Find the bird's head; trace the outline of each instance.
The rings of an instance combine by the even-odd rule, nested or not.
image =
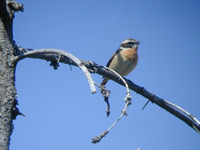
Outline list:
[[[123,48],[130,48],[137,47],[140,43],[140,42],[134,39],[127,39],[121,43],[120,47]]]

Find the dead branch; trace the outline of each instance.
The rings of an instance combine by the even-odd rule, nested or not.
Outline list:
[[[125,102],[125,105],[121,113],[121,114],[117,120],[105,131],[98,136],[96,136],[93,138],[92,139],[92,143],[95,143],[93,144],[100,142],[102,138],[106,136],[115,125],[121,120],[124,115],[127,115],[127,109],[130,104],[131,106],[131,98],[132,98],[130,94],[130,91],[128,85],[121,75],[120,76],[117,72],[110,68],[106,67],[105,68],[112,72],[121,79],[124,84],[126,88],[126,97],[124,98]],[[104,85],[103,86],[104,88]]]
[[[178,109],[181,107],[173,107],[176,106],[176,105],[163,99],[148,91],[143,87],[137,85],[130,80],[124,78],[130,89],[143,96],[152,102],[156,104],[165,110],[169,112],[178,118],[183,121],[196,131],[199,133],[200,131],[200,122],[189,113],[184,112],[188,112],[183,109]],[[23,53],[13,58],[13,62],[16,63],[22,59],[25,58],[38,58],[47,60],[52,61],[56,61],[60,54],[65,54],[65,51],[57,50],[51,50],[47,49],[39,50],[34,50],[30,52],[27,49],[23,50],[28,52]],[[123,81],[116,75],[112,72],[108,70],[103,66],[101,66],[93,62],[80,60],[81,64],[83,64],[90,72],[99,74],[99,75],[107,77],[112,80],[119,84],[124,85]],[[68,64],[78,66],[72,60],[64,56],[60,58],[60,62]]]
[[[30,57],[31,58],[38,58],[48,60],[54,62],[59,63],[59,61],[61,62],[65,60],[68,64],[72,65],[71,64],[78,66],[83,72],[88,80],[89,84],[92,94],[96,93],[96,89],[94,83],[94,82],[90,74],[85,66],[78,58],[67,52],[61,50],[53,49],[42,49],[38,50],[28,51],[25,53],[23,53],[17,56],[12,59],[13,63],[16,63],[22,59]]]

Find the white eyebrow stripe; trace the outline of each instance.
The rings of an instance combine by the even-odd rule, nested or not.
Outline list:
[[[135,42],[137,41],[133,39],[128,39],[122,42],[122,43]]]

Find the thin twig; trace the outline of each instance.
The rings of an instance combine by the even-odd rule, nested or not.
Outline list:
[[[143,96],[149,100],[153,103],[154,103],[162,108],[172,114],[178,118],[183,121],[196,131],[198,130],[198,134],[200,131],[200,126],[199,122],[196,118],[192,120],[187,116],[183,114],[172,106],[168,105],[163,99],[148,91],[145,88],[138,85],[137,85],[130,80],[124,78],[129,86],[130,89]],[[110,79],[124,86],[124,83],[120,80],[118,80],[118,77],[114,74],[107,72],[107,71],[103,66],[99,66],[96,64],[97,65],[92,67],[98,68],[96,72],[97,73]],[[88,69],[93,69],[89,66],[90,68]]]
[[[151,100],[148,100],[143,107],[142,110],[144,110],[144,109],[148,104],[150,101]]]
[[[124,84],[125,85],[127,94],[130,94],[130,91],[127,83],[122,76],[117,73],[117,72],[110,68],[106,67],[105,66],[106,69],[112,72],[120,78]]]
[[[131,103],[131,99],[130,101],[131,98],[128,98],[129,100],[126,99],[127,102],[126,102],[124,107],[121,113],[121,114],[117,120],[106,130],[108,132],[119,122],[124,115],[127,115],[127,111],[126,113],[128,107]]]
[[[110,91],[108,90],[106,90],[105,86],[101,86],[96,83],[95,84],[99,89],[101,93],[104,98],[105,103],[106,102],[107,105],[106,114],[108,118],[110,114],[110,105],[109,101]]]
[[[106,114],[108,118],[110,114],[110,105],[109,101],[110,91],[105,88],[107,87],[103,86],[105,85],[101,86],[96,83],[95,82],[96,87],[97,85],[101,93],[104,98],[105,103],[106,102],[107,105]]]
[[[127,115],[127,109],[128,107],[131,103],[131,98],[130,91],[128,85],[121,75],[120,75],[115,71],[114,70],[107,67],[104,67],[107,69],[117,75],[123,82],[126,87],[126,94],[125,101],[125,105],[121,113],[121,114],[117,120],[105,131],[98,136],[96,136],[93,138],[92,139],[92,143],[96,144],[96,143],[100,142],[102,138],[106,136],[114,126],[116,126],[119,121],[121,120],[124,115]]]

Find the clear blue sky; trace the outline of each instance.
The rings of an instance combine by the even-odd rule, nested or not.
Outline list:
[[[38,0],[20,0],[19,2],[23,3],[25,9],[24,13],[17,13],[14,22],[14,38],[17,44],[23,47],[36,49],[45,48],[53,48],[62,49],[73,54],[81,59],[94,61],[99,64],[105,65],[110,57],[118,48],[120,43],[127,38],[134,38],[141,41],[139,48],[139,62],[136,68],[127,78],[144,87],[157,95],[182,107],[200,119],[200,17],[200,0],[97,0],[62,0],[58,1]],[[119,116],[124,104],[123,100],[125,93],[125,88],[111,81],[106,85],[111,91],[110,104],[111,102],[111,116],[107,118],[105,112],[106,106],[99,91],[93,95],[90,92],[87,81],[81,70],[73,66],[71,72],[69,66],[61,64],[58,70],[53,70],[45,60],[26,59],[17,64],[16,77],[16,84],[20,110],[28,116],[26,118],[19,116],[14,122],[15,128],[11,138],[11,150],[60,150],[70,149],[74,150],[78,149],[95,150],[110,149],[119,150],[123,149],[134,150],[139,147],[143,150],[186,150],[190,149],[197,150],[200,146],[200,136],[192,129],[183,122],[154,104],[149,104],[143,112],[141,109],[147,100],[134,92],[131,93],[133,97],[133,102],[128,111],[128,117],[124,117],[114,129],[98,144],[91,144],[91,138],[97,135],[109,127]],[[95,82],[101,83],[101,76],[97,75],[93,75]]]

